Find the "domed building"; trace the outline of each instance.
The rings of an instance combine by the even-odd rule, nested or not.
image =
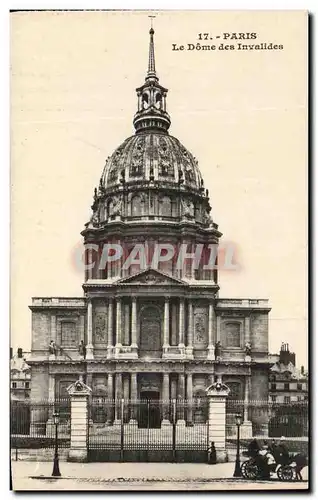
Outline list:
[[[251,400],[268,400],[268,300],[219,298],[216,249],[222,235],[213,219],[209,197],[196,159],[179,140],[170,134],[171,119],[168,112],[167,99],[168,90],[160,84],[155,65],[154,32],[151,28],[148,69],[144,83],[137,90],[137,110],[133,120],[135,134],[124,141],[107,160],[93,197],[92,214],[82,233],[86,250],[86,265],[83,298],[32,298],[32,387],[31,398],[54,399],[65,397],[67,387],[81,375],[103,406],[103,399],[167,401],[177,399],[190,401],[202,398],[207,387],[216,380],[224,382],[230,389],[230,399],[244,401],[244,423],[259,432],[265,423],[259,415],[247,411]],[[178,422],[189,427],[203,421],[205,416],[190,405],[178,413]],[[159,405],[148,421],[148,426],[159,427],[170,424],[171,410]],[[121,417],[116,409],[112,412],[107,410],[92,418],[93,423],[98,420],[100,425],[111,426]],[[125,421],[137,421],[140,425],[148,417],[143,413],[126,411]]]

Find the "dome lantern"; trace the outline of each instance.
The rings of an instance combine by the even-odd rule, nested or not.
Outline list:
[[[171,123],[169,115],[166,110],[166,98],[168,90],[159,84],[159,79],[156,73],[155,64],[154,39],[154,31],[152,27],[149,32],[150,36],[148,65],[148,69],[144,84],[140,87],[136,89],[138,101],[138,108],[133,120],[136,133],[142,133],[146,131],[158,131],[163,133],[167,133]]]

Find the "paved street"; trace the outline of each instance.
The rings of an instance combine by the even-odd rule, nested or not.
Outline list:
[[[232,478],[234,463],[219,464],[215,465],[201,464],[144,463],[87,463],[83,464],[63,462],[60,463],[60,470],[63,477],[59,479],[39,479],[39,476],[51,476],[52,470],[52,463],[46,462],[40,462],[12,461],[13,490],[20,490],[150,490],[215,490],[252,489],[308,489],[308,482],[283,483],[273,480],[252,482]],[[307,480],[307,469],[304,469],[303,477]]]

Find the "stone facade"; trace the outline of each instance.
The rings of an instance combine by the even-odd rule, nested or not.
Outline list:
[[[153,29],[150,33],[149,65],[145,83],[137,90],[138,108],[134,120],[136,134],[127,140],[108,158],[93,200],[92,216],[82,233],[86,249],[87,267],[83,286],[84,298],[33,298],[30,307],[32,314],[32,385],[31,398],[36,399],[66,398],[68,387],[81,375],[94,394],[112,398],[190,399],[204,396],[206,388],[218,380],[230,388],[229,398],[243,400],[247,403],[253,399],[268,400],[268,300],[219,298],[218,269],[207,269],[207,249],[218,245],[221,234],[212,218],[209,198],[195,158],[178,140],[169,135],[170,118],[166,110],[167,90],[159,84],[154,65]],[[195,252],[198,244],[204,249],[199,264],[189,257],[180,268],[177,259],[160,259],[155,266],[154,254],[159,244],[181,252]],[[105,245],[119,245],[124,251],[118,260],[110,262],[104,255]],[[142,245],[138,257],[131,258],[136,245]],[[131,260],[131,266],[124,264],[129,256]],[[53,340],[54,352],[48,348]]]

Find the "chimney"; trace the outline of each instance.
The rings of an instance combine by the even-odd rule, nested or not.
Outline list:
[[[22,348],[18,348],[17,350],[18,358],[22,358],[23,356],[23,352]]]
[[[14,348],[10,347],[10,359],[14,358],[13,357],[13,349]]]

